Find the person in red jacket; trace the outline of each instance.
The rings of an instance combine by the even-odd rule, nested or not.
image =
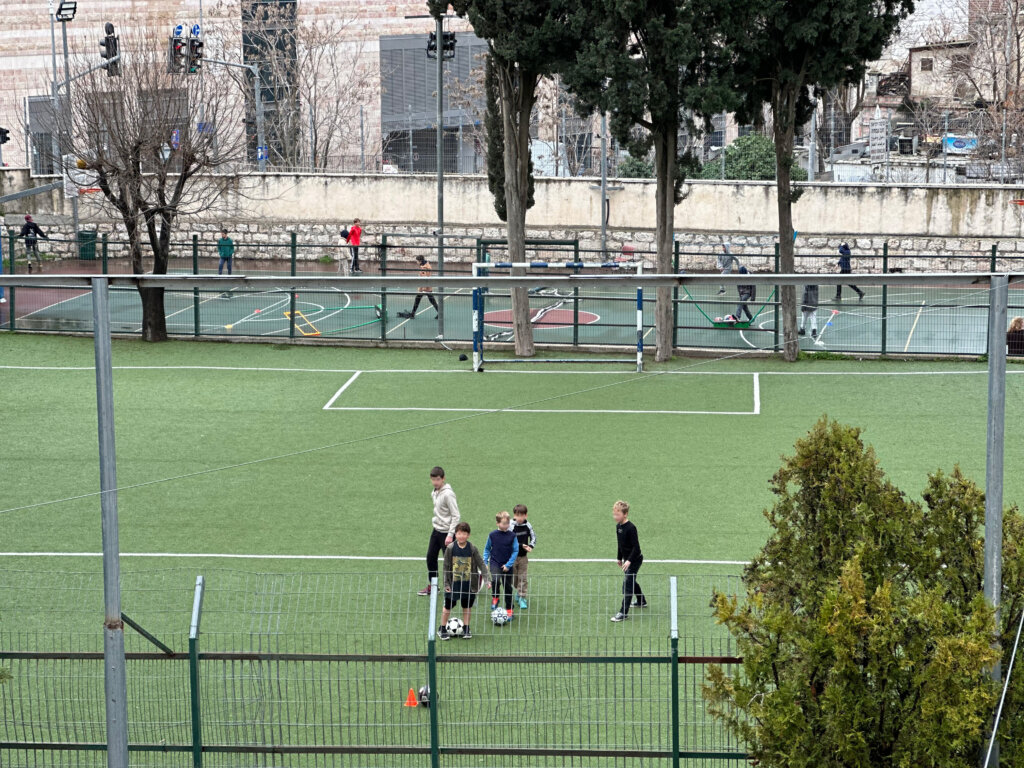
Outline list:
[[[346,240],[350,247],[351,253],[350,272],[354,274],[362,273],[359,266],[359,249],[361,241],[362,227],[361,229],[360,219],[355,218],[352,225],[348,230],[348,234]]]

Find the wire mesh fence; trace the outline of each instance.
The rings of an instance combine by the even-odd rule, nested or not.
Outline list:
[[[679,644],[670,640],[671,593],[666,575],[641,579],[649,607],[633,609],[627,622],[612,624],[607,620],[622,598],[621,578],[588,574],[531,576],[529,610],[516,610],[507,625],[492,624],[490,591],[478,594],[472,639],[428,637],[431,602],[415,594],[423,579],[419,573],[253,573],[231,570],[207,571],[200,634],[190,646],[188,631],[194,576],[183,568],[123,575],[123,612],[164,647],[126,629],[129,732],[134,765],[281,766],[423,766],[433,757],[438,765],[663,765],[673,761],[675,743],[682,765],[731,765],[744,758],[743,748],[705,710],[701,689],[709,663],[738,664],[729,635],[711,621],[709,603],[713,588],[734,593],[742,587],[735,576],[678,576]],[[0,660],[14,678],[0,688],[0,751],[13,765],[88,766],[103,764],[105,735],[100,574],[5,571],[0,584]],[[419,704],[432,679],[434,707]]]
[[[1024,257],[991,251],[968,259],[929,254],[889,256],[885,248],[881,255],[854,255],[848,284],[817,287],[816,298],[798,301],[809,306],[803,343],[809,350],[872,354],[981,355],[987,352],[988,287],[958,278],[960,272],[1018,271]],[[373,288],[365,290],[166,290],[162,298],[168,334],[179,337],[338,340],[365,344],[450,341],[468,345],[472,340],[474,303],[471,289]],[[425,232],[382,235],[377,242],[361,245],[357,264],[350,246],[300,243],[294,235],[279,243],[240,245],[230,267],[218,260],[215,242],[192,241],[173,245],[167,271],[172,274],[274,276],[351,274],[354,266],[365,276],[470,276],[473,263],[495,263],[489,274],[509,274],[497,267],[510,258],[504,241],[479,237],[452,237],[445,240],[443,265],[435,236]],[[548,264],[602,264],[598,269],[566,267],[528,270],[538,283],[530,292],[530,318],[536,343],[552,347],[636,347],[636,295],[595,285],[558,291],[544,285],[545,275],[615,273],[655,270],[655,253],[629,245],[614,253],[585,248],[578,240],[528,240],[526,260]],[[679,287],[672,291],[673,340],[675,348],[779,351],[781,331],[779,291],[762,281],[742,299],[735,285]],[[0,303],[0,330],[90,333],[92,329],[91,296],[79,288],[18,287],[6,289],[7,303]],[[671,269],[689,274],[736,272],[740,264],[759,279],[781,271],[777,254],[741,253],[723,271],[720,244],[690,251],[677,243]],[[508,291],[492,290],[482,296],[483,343],[493,352],[509,349],[514,341],[512,298]],[[97,260],[45,262],[44,273],[130,273],[124,243],[100,242]],[[119,285],[111,290],[111,325],[114,333],[137,334],[143,329],[143,305],[136,289]],[[797,274],[837,274],[837,255],[810,252],[796,255]],[[653,342],[656,298],[653,289],[643,295],[642,337]],[[910,275],[921,272],[949,272],[949,285],[916,284]],[[858,274],[897,274],[891,285],[858,286]],[[25,271],[18,246],[8,252],[6,272]],[[1011,285],[1010,315],[1024,314],[1024,297]]]

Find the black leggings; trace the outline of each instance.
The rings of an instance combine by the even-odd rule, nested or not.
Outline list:
[[[642,603],[645,599],[641,588],[637,580],[636,575],[643,562],[641,558],[640,562],[630,563],[629,567],[625,572],[623,584],[623,600],[621,610],[624,616],[628,614],[631,601],[634,596]]]
[[[501,566],[497,566],[491,568],[492,592],[492,597],[497,600],[504,592],[504,608],[507,611],[512,609],[513,596],[514,592],[513,585],[513,574],[511,570],[507,572],[502,571]]]
[[[437,576],[438,572],[438,565],[437,563],[439,554],[444,551],[447,533],[445,532],[432,529],[428,545],[426,559],[428,574],[428,580]]]
[[[417,293],[414,302],[412,311],[413,316],[417,313],[420,303],[424,296],[426,296],[430,303],[435,309],[435,311],[439,311],[438,305],[432,293]]]

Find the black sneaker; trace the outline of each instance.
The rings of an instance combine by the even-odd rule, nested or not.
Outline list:
[[[863,301],[863,300],[865,297],[865,292],[861,291],[860,290],[858,301]]]
[[[645,608],[649,605],[646,599],[641,600],[637,599],[633,604],[634,607],[641,608]]]
[[[467,640],[472,638],[472,634],[468,625],[466,625],[463,630],[462,639]]]
[[[446,626],[442,628],[438,630],[438,636],[440,640],[445,641],[450,640],[451,636]]]
[[[800,330],[799,328],[798,335],[801,336],[805,336],[806,334],[804,329],[802,327]]]
[[[816,329],[812,329],[811,333],[811,337],[815,339],[816,339],[818,334]]]

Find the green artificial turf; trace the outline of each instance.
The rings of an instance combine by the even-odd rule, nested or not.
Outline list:
[[[439,644],[440,654],[523,654],[668,655],[669,575],[679,575],[681,652],[699,655],[729,654],[731,645],[706,608],[713,587],[736,590],[738,564],[754,555],[768,533],[761,511],[771,503],[768,482],[783,456],[822,414],[860,426],[893,481],[916,497],[929,471],[958,464],[980,483],[985,467],[986,375],[979,363],[870,361],[676,360],[639,374],[581,365],[558,368],[556,373],[473,373],[451,353],[241,344],[114,342],[121,551],[128,553],[201,554],[200,558],[123,557],[123,609],[179,651],[185,646],[195,576],[203,573],[208,583],[202,643],[207,650],[426,654],[427,601],[413,594],[426,578],[422,559],[430,527],[429,468],[444,466],[481,549],[497,511],[525,502],[540,539],[531,564],[531,606],[507,628],[490,627],[486,592],[474,615],[474,640]],[[92,340],[0,334],[0,467],[0,552],[95,553],[101,549]],[[509,721],[527,723],[537,746],[666,747],[667,665],[440,664],[444,743],[488,745],[494,729]],[[423,711],[401,708],[407,689],[425,683],[422,663],[223,663],[208,665],[204,699],[212,741],[274,743],[422,744],[428,738]],[[23,650],[94,650],[102,648],[99,558],[8,554],[0,558],[0,637]],[[137,739],[187,741],[187,665],[141,661],[130,672],[130,694]],[[73,740],[101,738],[102,675],[63,663],[36,682],[36,704],[19,704],[0,688],[7,719],[28,713],[41,738],[53,738],[51,702],[71,702],[66,720],[91,722]],[[653,603],[622,626],[607,622],[619,599],[611,505],[619,497],[630,501],[646,559],[640,579]],[[684,746],[740,750],[708,717],[699,701],[703,666],[683,667]],[[1007,381],[1006,467],[1021,463],[1022,375]],[[380,557],[374,560],[224,559],[217,554]],[[421,759],[377,756],[338,764],[424,764]],[[1020,501],[1024,480],[1011,470],[1006,477],[1006,503]],[[28,662],[13,667],[17,685],[37,669]],[[129,650],[153,650],[129,630]],[[184,765],[170,756],[138,764]],[[297,759],[255,764],[312,765]],[[761,407],[754,414],[756,373]]]

